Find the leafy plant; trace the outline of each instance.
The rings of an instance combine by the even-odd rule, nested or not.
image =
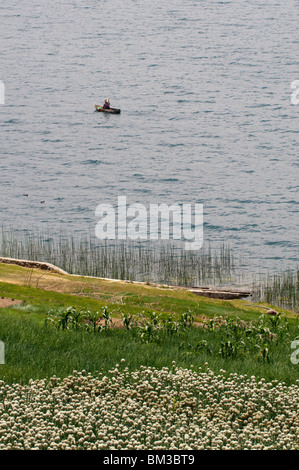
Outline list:
[[[127,331],[131,329],[132,327],[132,316],[127,314],[128,313],[122,313],[123,323],[124,326]]]
[[[168,315],[167,317],[162,320],[164,331],[165,331],[167,335],[172,335],[178,332],[179,326],[179,322],[174,320],[173,315]]]
[[[107,331],[110,325],[111,327],[113,323],[108,310],[107,307],[104,307],[103,310],[103,315],[102,313],[104,320],[104,329]]]
[[[187,312],[185,312],[181,314],[179,320],[179,324],[180,328],[185,329],[192,326],[193,325],[194,319],[191,311],[190,310]]]
[[[148,343],[153,341],[156,336],[156,330],[154,326],[149,322],[145,324],[138,327],[138,335],[141,341],[144,342]]]
[[[76,313],[75,309],[72,307],[68,307],[68,308],[61,311],[57,314],[49,317],[45,320],[46,325],[50,322],[59,330],[65,330],[70,328],[70,325],[72,325],[76,324],[76,319],[78,318],[75,313]]]
[[[101,318],[99,312],[94,312],[87,310],[84,315],[84,322],[88,331],[92,330],[94,334],[97,333],[98,333],[102,330],[103,326],[99,324],[100,318]]]
[[[159,315],[155,312],[151,312],[149,316],[149,318],[150,324],[151,322],[153,326],[156,326],[160,323],[161,319],[161,315]]]
[[[235,344],[228,340],[224,341],[221,341],[221,347],[219,353],[223,358],[229,358],[236,357],[238,349],[237,344]]]

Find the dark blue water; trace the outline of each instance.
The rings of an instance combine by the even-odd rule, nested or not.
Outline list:
[[[5,84],[5,105],[0,105],[1,149],[0,174],[0,222],[19,232],[30,230],[64,231],[78,235],[95,231],[95,207],[101,203],[117,204],[117,196],[126,196],[129,204],[141,203],[148,207],[153,203],[202,203],[204,207],[204,246],[227,243],[237,252],[242,250],[244,262],[254,270],[277,270],[298,265],[298,126],[299,106],[291,104],[291,83],[298,78],[298,1],[278,0],[186,1],[172,0],[134,1],[112,0],[22,1],[10,0],[1,6],[1,59],[0,78]],[[109,96],[112,106],[122,108],[121,116],[94,113],[94,103],[100,104]]]

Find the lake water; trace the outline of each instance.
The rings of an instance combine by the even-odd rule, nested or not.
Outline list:
[[[5,105],[0,105],[1,149],[0,174],[0,222],[19,233],[32,230],[46,230],[54,234],[60,231],[77,234],[94,233],[96,223],[95,210],[98,204],[107,203],[117,206],[117,196],[126,196],[128,204],[141,203],[147,207],[152,203],[179,204],[204,204],[204,246],[227,243],[237,252],[242,251],[245,264],[256,272],[267,269],[275,271],[298,265],[298,126],[299,106],[291,103],[291,84],[298,79],[298,43],[299,1],[277,0],[226,1],[132,0],[59,0],[45,1],[11,0],[1,5],[1,59],[0,78],[5,86]],[[105,97],[110,97],[112,106],[121,108],[120,116],[94,112],[94,103],[102,104]]]

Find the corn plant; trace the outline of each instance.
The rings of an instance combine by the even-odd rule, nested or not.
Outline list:
[[[261,350],[261,357],[263,361],[263,362],[267,363],[265,362],[270,362],[269,355],[269,350],[267,346],[263,346]]]
[[[145,324],[138,327],[138,335],[141,341],[147,343],[153,342],[156,336],[156,329],[153,324],[152,324],[149,322]]]
[[[102,325],[99,324],[100,318],[101,318],[99,312],[94,312],[87,310],[84,315],[84,321],[86,325],[87,329],[87,331],[91,331],[90,330],[95,334],[101,332],[102,328],[103,328]]]
[[[106,332],[110,326],[113,324],[112,319],[111,320],[110,314],[107,308],[108,307],[104,307],[103,309],[103,313],[102,313],[104,320],[104,328]]]
[[[167,335],[172,335],[178,332],[179,328],[179,322],[174,320],[173,316],[172,315],[168,315],[167,317],[162,320],[163,326],[163,328]]]
[[[204,350],[210,354],[212,352],[210,347],[209,346],[207,341],[205,340],[200,340],[200,341],[196,343],[193,349],[198,352],[199,351]]]
[[[51,316],[46,319],[46,325],[49,321],[50,322],[59,330],[65,330],[70,328],[70,324],[73,325],[74,323],[74,317],[73,317],[75,310],[73,307],[68,307],[67,309],[60,311],[57,315]]]
[[[225,340],[227,341],[221,341],[221,347],[219,353],[223,358],[232,358],[237,356],[238,348],[237,344],[232,343],[230,340]]]
[[[132,328],[132,316],[127,314],[128,313],[122,313],[123,323],[124,328],[128,331],[129,330]]]
[[[289,325],[288,321],[286,317],[282,318],[280,313],[277,315],[272,316],[268,315],[261,315],[259,319],[259,325],[262,326],[268,326],[272,333],[275,337],[276,339],[281,341],[287,339],[289,336]]]
[[[181,314],[179,320],[179,325],[183,330],[193,325],[194,319],[192,314],[191,311],[189,311]]]
[[[72,316],[73,328],[76,330],[80,329],[81,325],[81,324],[80,320],[83,314],[81,310],[79,311],[77,311],[74,307],[72,310]]]
[[[159,315],[155,312],[151,312],[149,316],[150,320],[149,321],[155,326],[156,326],[160,323],[161,315]]]

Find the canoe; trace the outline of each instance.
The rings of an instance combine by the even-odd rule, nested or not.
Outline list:
[[[120,114],[121,110],[117,108],[110,108],[108,109],[104,108],[101,106],[94,104],[96,105],[94,105],[97,112],[104,112],[114,114]]]

